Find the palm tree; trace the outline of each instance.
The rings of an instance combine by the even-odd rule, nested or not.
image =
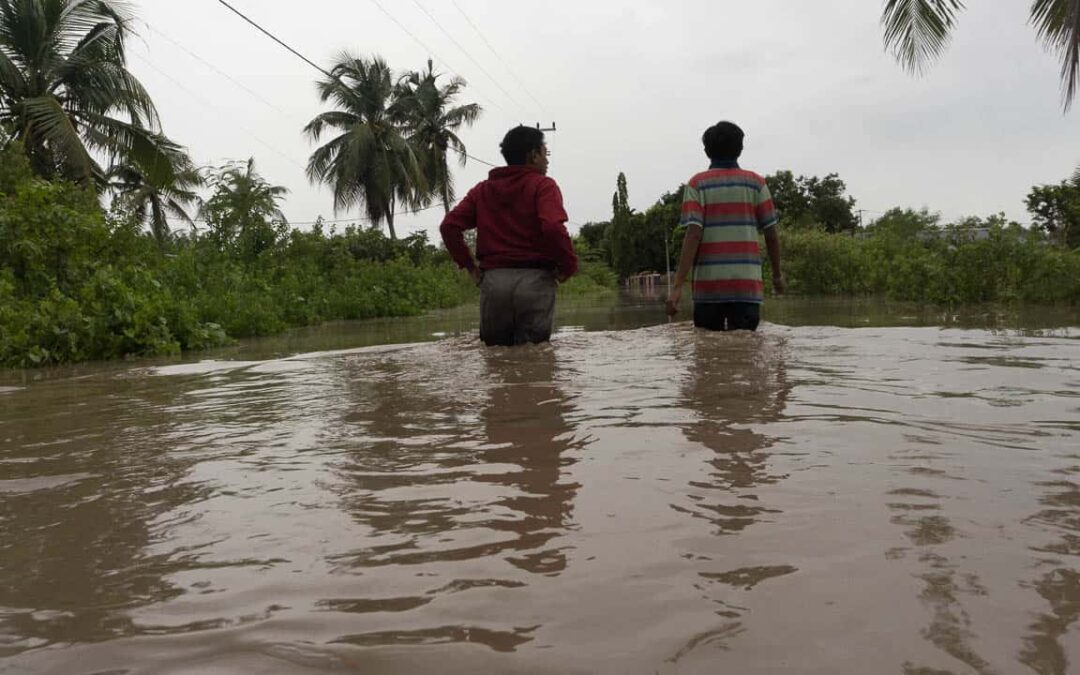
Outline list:
[[[121,0],[0,0],[0,125],[12,139],[22,143],[36,173],[48,177],[58,176],[84,182],[105,177],[94,158],[95,153],[135,160],[158,181],[167,182],[172,167],[159,141],[157,112],[147,92],[125,66],[125,40],[129,33],[130,12]]]
[[[152,172],[147,171],[136,163],[118,163],[108,171],[109,185],[120,201],[128,206],[140,223],[149,222],[150,230],[160,247],[164,247],[171,235],[169,224],[170,218],[184,222],[194,229],[195,224],[188,212],[199,200],[195,190],[205,184],[205,180],[182,149],[166,139],[161,146],[171,149],[173,179],[166,183],[157,182]]]
[[[202,204],[199,212],[201,217],[228,237],[241,234],[253,225],[271,222],[287,223],[277,203],[290,191],[285,187],[272,185],[255,170],[254,157],[245,162],[230,164],[219,168],[209,181],[214,194]]]
[[[338,134],[313,152],[308,162],[307,175],[312,182],[330,185],[333,189],[335,212],[361,204],[374,226],[386,220],[391,238],[395,238],[394,217],[396,203],[418,206],[427,192],[425,179],[416,152],[396,120],[400,116],[396,111],[398,89],[393,85],[391,68],[378,56],[368,61],[344,51],[333,66],[328,77],[317,83],[321,101],[333,103],[335,109],[318,115],[303,130],[313,142],[318,142],[328,129]]]
[[[430,194],[440,199],[447,214],[455,197],[453,177],[448,167],[448,153],[451,149],[456,153],[461,165],[465,166],[467,160],[466,147],[456,133],[462,126],[471,127],[481,115],[483,109],[476,103],[454,106],[454,101],[466,85],[465,79],[454,77],[446,85],[440,86],[430,58],[425,71],[409,73],[400,84],[399,105],[400,121],[409,128],[410,140],[422,153],[422,163]]]
[[[964,8],[963,0],[886,0],[882,18],[886,46],[892,50],[898,61],[911,72],[920,73],[945,50],[955,25],[957,13]],[[1031,22],[1048,49],[1058,54],[1061,60],[1061,73],[1063,105],[1066,110],[1070,108],[1080,80],[1080,0],[1033,0],[1030,11]]]

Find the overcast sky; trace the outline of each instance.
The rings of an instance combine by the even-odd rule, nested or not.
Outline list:
[[[736,120],[748,133],[742,165],[763,174],[784,168],[808,176],[838,172],[869,218],[893,206],[928,207],[949,219],[1000,212],[1027,224],[1023,199],[1033,184],[1061,181],[1080,163],[1080,111],[1062,114],[1057,60],[1043,50],[1027,21],[1028,2],[983,0],[966,11],[946,56],[922,78],[911,78],[882,50],[879,3],[869,0],[641,1],[378,0],[399,26],[372,0],[229,0],[235,6],[324,68],[343,50],[384,57],[395,70],[421,69],[431,56],[439,71],[461,75],[469,82],[463,100],[484,106],[483,119],[462,134],[471,155],[499,164],[498,143],[505,131],[520,122],[558,124],[548,143],[552,152],[550,173],[562,187],[573,232],[580,223],[609,219],[617,173],[626,172],[631,206],[640,210],[708,164],[699,145],[702,130],[719,119]],[[130,44],[130,67],[151,91],[167,134],[188,147],[200,165],[255,156],[258,170],[269,180],[292,190],[282,208],[292,222],[357,217],[359,212],[333,214],[331,192],[308,183],[303,170],[313,148],[301,130],[322,109],[313,84],[320,74],[213,0],[136,0],[139,39]],[[436,237],[440,209],[399,219],[399,235],[424,230]],[[486,175],[487,167],[473,162],[456,172],[459,197]]]

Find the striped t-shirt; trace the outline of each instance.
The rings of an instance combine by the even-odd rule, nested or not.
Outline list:
[[[764,179],[756,173],[739,169],[736,163],[728,163],[696,175],[687,183],[682,207],[681,224],[685,226],[697,225],[703,227],[703,237],[696,257],[692,283],[694,303],[748,302],[759,303],[763,302],[762,262],[758,233],[776,225],[777,217],[769,190]]]

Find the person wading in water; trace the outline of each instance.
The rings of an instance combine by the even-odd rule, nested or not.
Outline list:
[[[739,168],[738,159],[742,155],[744,132],[732,122],[722,121],[706,130],[702,139],[705,151],[711,162],[709,170],[693,175],[685,189],[680,224],[687,228],[677,270],[667,301],[667,313],[672,316],[678,312],[683,286],[691,269],[695,327],[719,331],[756,330],[760,320],[760,310],[764,297],[759,232],[764,235],[772,272],[773,289],[780,295],[786,290],[780,264],[780,244],[777,229],[777,216],[768,186],[759,174]]]
[[[480,288],[480,337],[487,346],[507,346],[548,341],[552,335],[557,284],[577,273],[578,261],[565,225],[567,218],[559,186],[547,174],[549,155],[542,130],[519,125],[506,134],[499,148],[508,166],[492,169],[487,180],[476,185],[442,222],[440,230],[445,245],[458,266],[468,271]],[[477,229],[475,261],[465,241],[464,232]]]

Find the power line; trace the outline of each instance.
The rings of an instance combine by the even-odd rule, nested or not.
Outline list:
[[[216,0],[241,18],[303,61],[331,79],[337,81],[345,87],[339,78],[322,68],[251,19],[224,0]],[[376,0],[372,0],[380,10],[419,44],[427,49],[421,41],[399,22]],[[493,168],[497,165],[466,153],[466,157],[475,161]],[[453,69],[448,66],[444,60],[437,59],[446,67],[453,72]],[[495,103],[496,106],[506,112],[504,108]]]
[[[489,71],[470,54],[442,25],[427,8],[422,5],[418,0],[413,0],[414,3],[458,49],[490,79],[494,83],[496,87],[506,95],[509,100],[523,112],[526,112],[525,107],[519,102],[491,75]]]
[[[366,216],[359,216],[361,217],[333,219],[318,218],[314,220],[302,221],[288,221],[289,226],[298,225],[333,224],[361,222],[373,224],[372,219]],[[417,209],[397,212],[392,215],[396,216],[403,216],[414,215],[423,212],[442,207],[441,203],[440,203]],[[193,222],[204,223],[210,222],[205,219],[197,218]],[[455,200],[451,204],[455,204],[460,200]]]
[[[146,24],[147,28],[186,53],[192,58],[202,63],[209,68],[242,89],[256,99],[268,107],[289,118],[289,113],[266,99],[257,92],[248,87],[243,83],[220,69],[212,63],[201,57],[162,31],[147,23]]]
[[[291,118],[291,115],[279,107],[268,101],[238,80],[229,75],[160,30],[155,28],[147,23],[149,29],[170,42],[193,58],[199,61],[247,92],[258,100],[287,118]],[[143,59],[144,63],[172,81],[187,92],[192,93],[187,88],[145,59]],[[466,153],[466,157],[480,163],[494,168],[496,165]],[[261,143],[291,162],[296,163],[295,161],[279,152],[264,141],[256,137]],[[253,136],[255,135],[251,132],[244,128],[244,131]],[[206,105],[212,105],[204,100],[200,100]]]
[[[331,73],[325,70],[310,60],[268,31],[224,0],[216,0],[221,4],[236,14],[241,18],[293,54],[314,68],[332,79],[336,79]]]
[[[522,89],[539,107],[546,116],[550,116],[544,104],[539,100],[532,93],[516,73],[494,47],[484,34],[457,2],[457,0],[451,0],[454,6],[477,34],[491,52],[499,61]]]
[[[211,103],[194,92],[189,88],[141,55],[135,53],[134,56],[197,101],[204,105],[227,115],[222,109]],[[365,222],[369,224],[375,223],[371,218],[362,216],[354,218],[330,219],[319,218],[315,220],[303,221],[291,221],[289,225],[314,225],[319,223],[332,224],[347,222]],[[254,95],[252,91],[243,85],[170,38],[160,31],[154,29],[147,24],[149,28],[185,51],[190,55],[211,67],[217,72]],[[280,151],[243,126],[238,124],[240,128],[261,144],[287,161],[306,171],[304,166]],[[413,215],[444,206],[438,203],[426,207],[398,212],[392,215]],[[263,102],[285,115],[282,110],[267,101]],[[207,223],[205,219],[195,218],[192,222]],[[480,163],[484,160],[472,158]]]
[[[176,86],[191,96],[197,101],[220,112],[224,111],[198,96],[187,87],[141,55],[135,54],[136,58],[155,71],[172,82]],[[372,220],[367,217],[358,217],[329,220],[325,219],[319,219],[307,221],[290,221],[289,225],[313,225],[320,222],[331,224],[346,222],[364,222],[372,224]],[[251,136],[257,141],[287,161],[295,165],[301,169],[306,170],[304,166],[295,160],[281,152],[249,130],[238,124],[240,128]],[[417,209],[395,213],[394,215],[412,215],[442,206],[442,204],[434,204],[434,205]],[[194,222],[207,223],[205,219],[195,218]]]
[[[201,96],[155,65],[146,58],[137,53],[133,55],[146,65],[167,79],[195,100],[229,118],[229,113]],[[282,152],[242,125],[237,123],[238,127],[259,143],[288,162],[299,167],[303,171],[307,171],[305,166]]]
[[[372,0],[376,7],[415,42],[423,49],[429,53],[432,57],[453,74],[457,74],[454,68],[452,68],[446,60],[441,58],[411,31],[395,17],[377,0]],[[488,99],[486,100],[500,110],[509,117],[513,117],[505,108],[495,100]]]
[[[493,168],[498,168],[497,165],[491,163],[485,160],[477,158],[473,156],[466,153],[466,157],[473,160],[477,162]]]

